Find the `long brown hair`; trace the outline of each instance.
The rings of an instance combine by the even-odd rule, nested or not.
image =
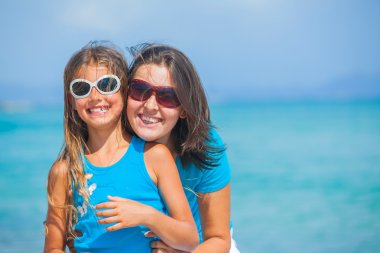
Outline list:
[[[132,79],[139,67],[148,64],[164,65],[169,71],[176,87],[176,94],[186,115],[186,118],[180,118],[171,133],[174,141],[175,151],[181,156],[181,160],[185,165],[192,162],[199,168],[206,169],[211,169],[217,166],[220,155],[225,149],[224,146],[214,146],[210,131],[213,126],[210,119],[210,112],[205,92],[195,67],[187,56],[179,50],[170,46],[161,44],[152,44],[145,43],[128,49],[133,56],[133,60],[130,67],[129,78]],[[128,125],[129,131],[133,129]]]
[[[89,196],[83,169],[83,160],[88,138],[88,131],[87,127],[74,108],[71,101],[72,99],[69,89],[70,82],[74,79],[81,67],[91,64],[106,66],[111,73],[118,76],[121,82],[121,87],[120,89],[124,102],[127,97],[127,80],[128,66],[126,60],[122,52],[114,45],[109,42],[101,41],[95,41],[89,43],[72,55],[65,68],[64,73],[64,143],[57,160],[65,162],[68,168],[67,175],[67,189],[66,202],[64,207],[59,207],[54,203],[52,194],[55,178],[54,172],[49,174],[47,190],[49,205],[55,207],[64,208],[66,220],[66,230],[68,238],[74,236],[73,228],[77,220],[77,211],[73,205],[73,200],[74,190],[77,190],[84,198],[87,205]],[[121,115],[122,126],[126,126],[125,105]]]

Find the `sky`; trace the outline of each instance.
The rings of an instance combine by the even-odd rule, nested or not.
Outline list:
[[[211,102],[270,100],[325,99],[353,99],[380,98],[380,0],[362,0],[229,0],[210,1],[198,0],[191,1],[115,0],[71,0],[59,1],[37,0],[32,1],[2,0],[0,4],[0,67],[0,102],[62,103],[63,70],[70,56],[91,40],[109,40],[123,49],[144,42],[161,42],[177,47],[190,57],[200,75],[208,96]],[[125,50],[127,58],[131,58]]]

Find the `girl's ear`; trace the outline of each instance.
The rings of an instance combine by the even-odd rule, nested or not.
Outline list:
[[[186,112],[183,110],[182,109],[179,115],[179,116],[181,119],[185,119],[186,117]]]

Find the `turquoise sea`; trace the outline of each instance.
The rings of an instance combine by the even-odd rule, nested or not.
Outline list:
[[[380,101],[357,101],[353,102],[329,102],[235,103],[212,106],[212,117],[227,145],[232,169],[232,216],[234,228],[234,235],[241,252],[284,253],[304,252],[315,253],[373,253],[380,252]],[[59,152],[62,142],[62,107],[37,107],[3,107],[0,111],[0,190],[1,194],[0,209],[0,252],[43,252],[43,223],[46,213],[46,179],[49,168]]]

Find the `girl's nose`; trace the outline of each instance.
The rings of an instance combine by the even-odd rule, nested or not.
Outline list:
[[[146,108],[150,110],[158,110],[158,105],[156,99],[155,94],[152,94],[148,100],[147,99],[144,105],[145,107]]]
[[[99,99],[99,98],[101,95],[98,90],[94,87],[92,87],[89,95],[89,98],[94,100]]]

